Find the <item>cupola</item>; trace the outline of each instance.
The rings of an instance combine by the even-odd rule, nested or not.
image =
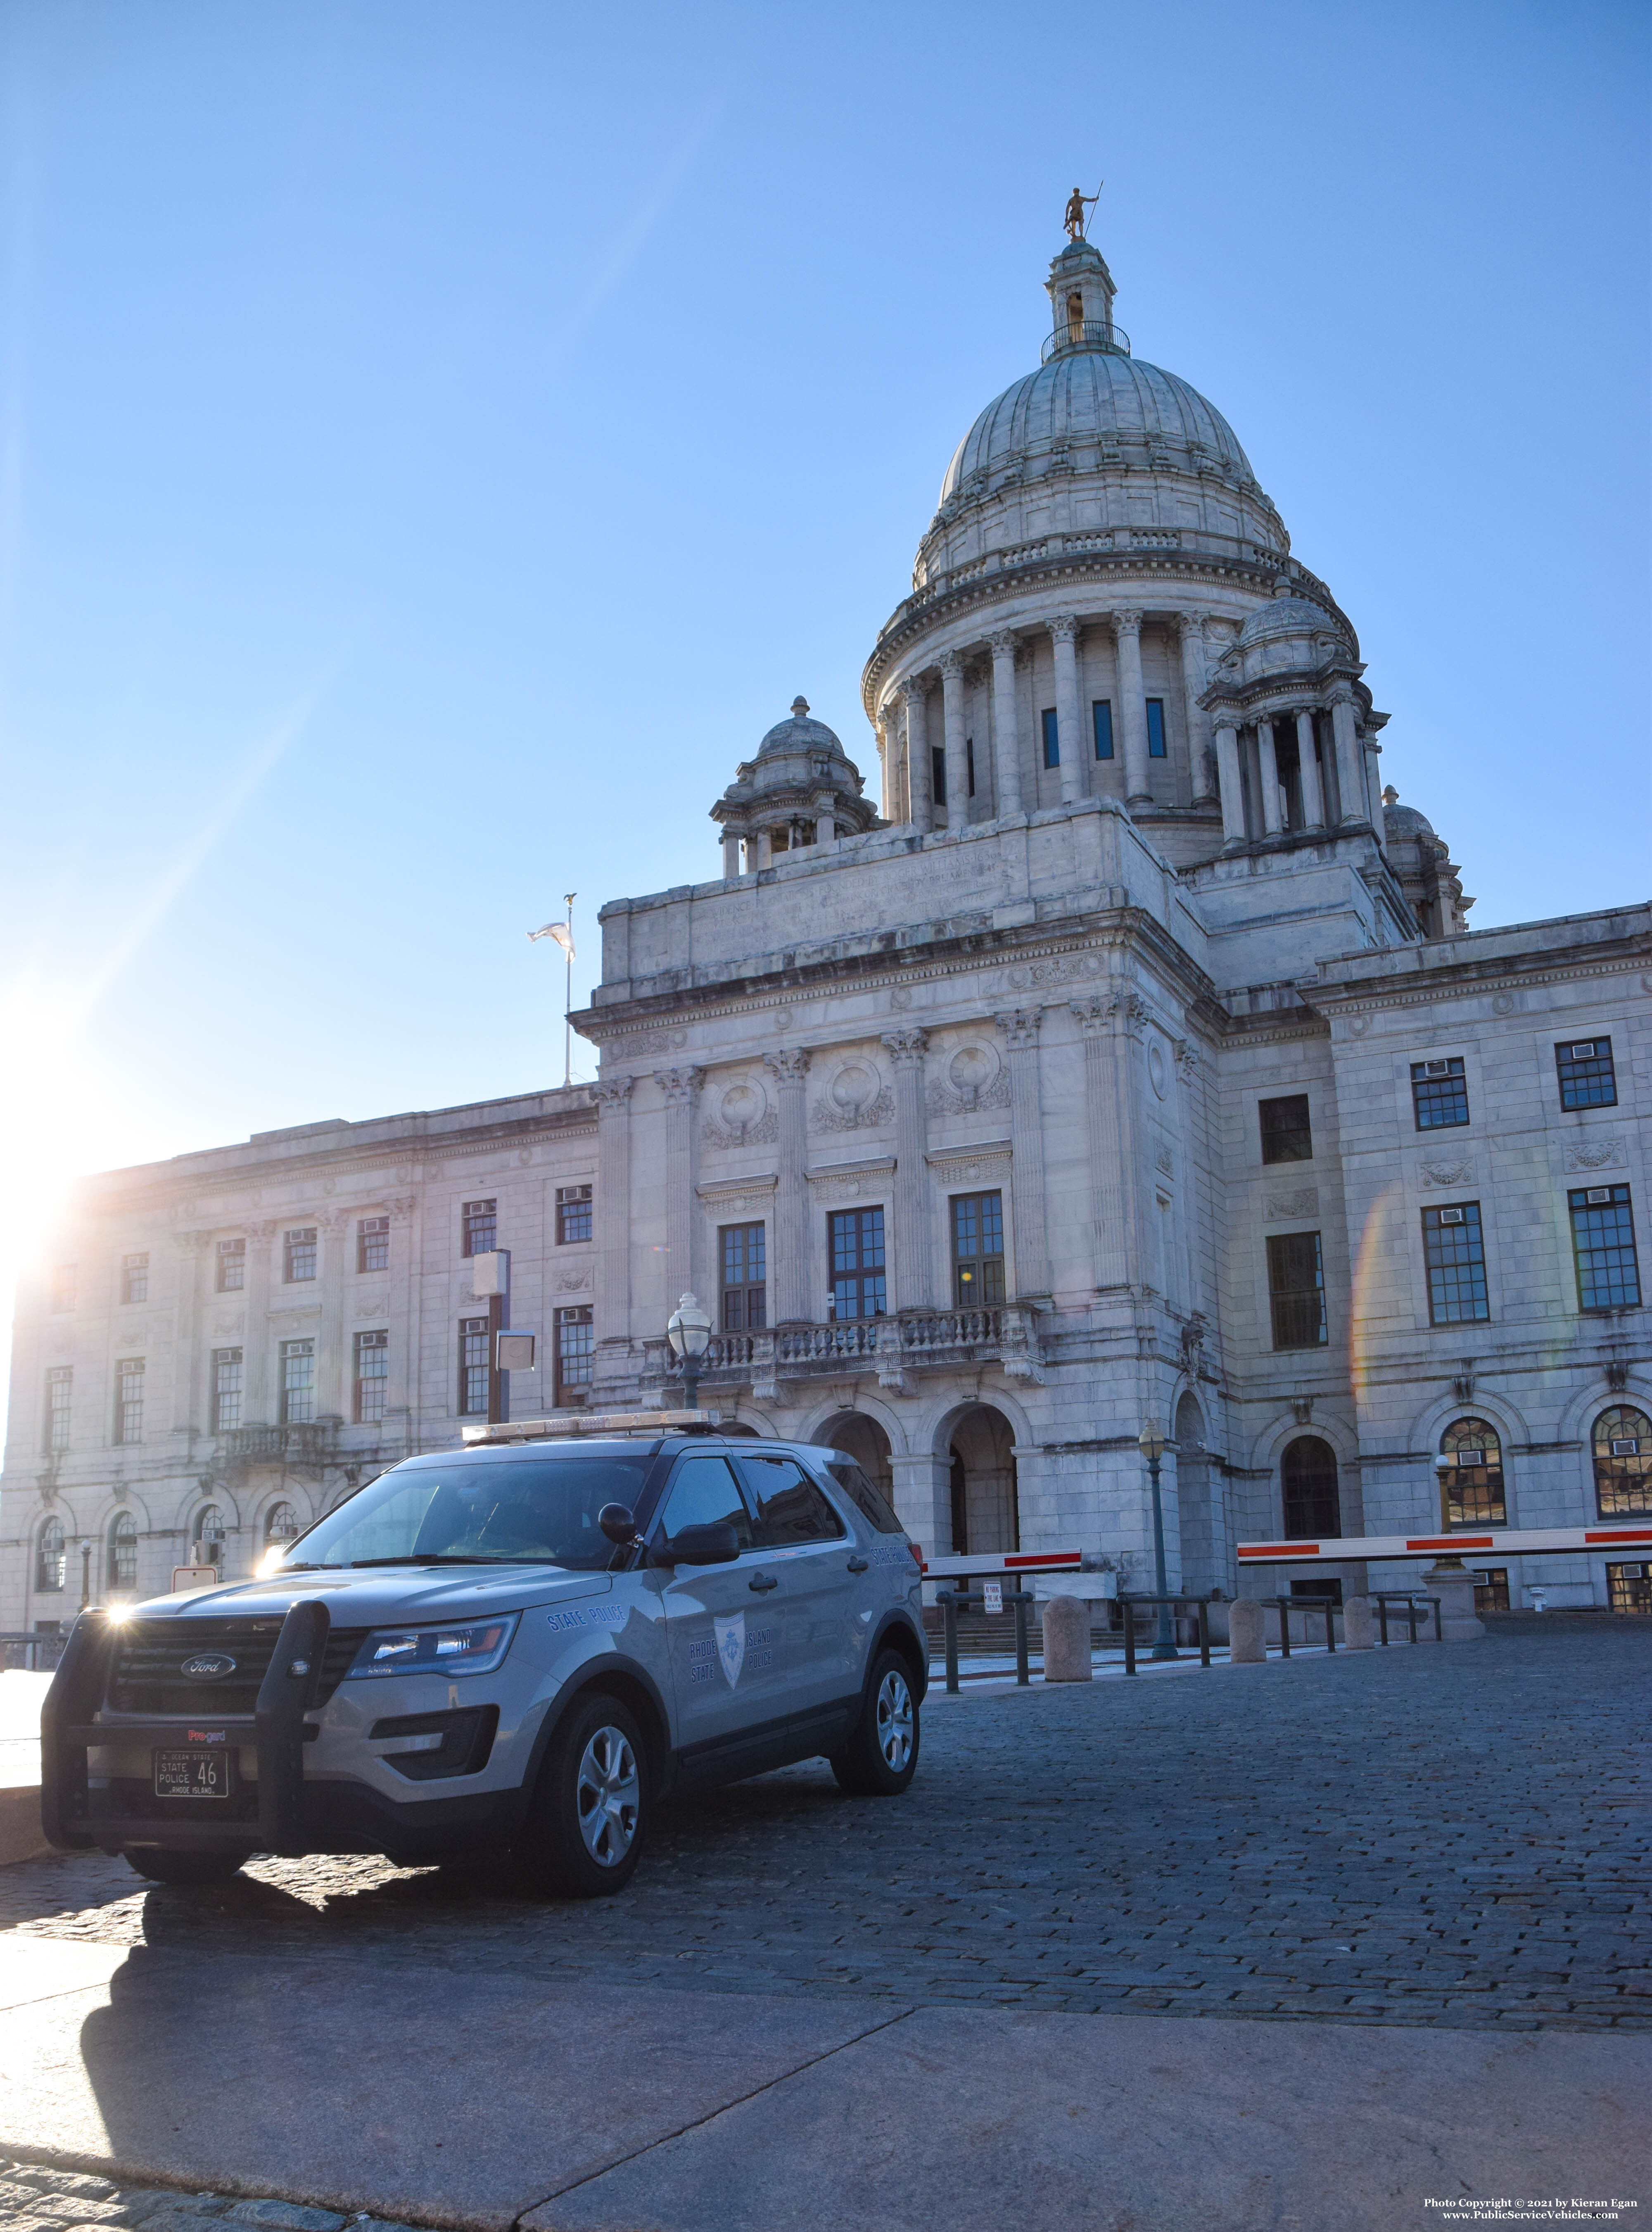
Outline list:
[[[800,695],[793,701],[790,717],[777,723],[763,736],[754,760],[740,763],[735,782],[709,811],[721,827],[725,878],[770,867],[783,858],[828,849],[842,837],[857,836],[881,825],[871,804],[862,797],[863,780],[832,729],[812,717],[807,701]]]

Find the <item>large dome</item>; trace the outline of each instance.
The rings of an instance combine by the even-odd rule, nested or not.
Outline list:
[[[1188,382],[1157,367],[1111,349],[1081,347],[1062,352],[1008,388],[980,413],[950,462],[941,491],[942,505],[984,487],[1007,470],[1074,450],[1122,447],[1159,453],[1154,461],[1217,474],[1246,489],[1255,489],[1255,476],[1233,431],[1221,413]]]

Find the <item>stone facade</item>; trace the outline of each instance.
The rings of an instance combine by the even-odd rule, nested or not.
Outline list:
[[[511,1251],[511,1319],[541,1333],[542,1374],[513,1390],[519,1414],[561,1400],[651,1404],[672,1390],[665,1320],[686,1288],[718,1315],[702,1395],[743,1428],[843,1444],[890,1483],[911,1531],[934,1550],[1079,1543],[1147,1585],[1151,1534],[1137,1430],[1162,1421],[1172,1581],[1234,1591],[1233,1543],[1281,1531],[1412,1531],[1435,1523],[1441,1446],[1482,1452],[1465,1494],[1503,1496],[1509,1524],[1581,1523],[1597,1514],[1591,1436],[1609,1410],[1652,1405],[1639,1287],[1584,1292],[1573,1249],[1574,1198],[1595,1191],[1644,1249],[1652,911],[1645,905],[1470,935],[1458,869],[1425,820],[1379,781],[1380,730],[1351,623],[1304,568],[1226,421],[1185,383],[1130,355],[1100,255],[1079,241],[1054,260],[1045,364],[984,411],[956,453],[905,600],[880,633],[863,686],[882,767],[877,814],[840,740],[799,699],[716,802],[722,875],[604,909],[602,983],[577,1025],[600,1053],[597,1086],[361,1125],[325,1124],[87,1182],[48,1268],[20,1295],[0,1543],[0,1628],[30,1626],[78,1602],[82,1537],[96,1597],[157,1589],[215,1511],[227,1571],[248,1571],[269,1540],[405,1452],[456,1442],[474,1298],[465,1204],[491,1202],[496,1245]],[[1604,1563],[1578,1557],[1510,1575],[1559,1601],[1606,1599]],[[1610,1043],[1612,1091],[1565,1107],[1557,1048]],[[236,1424],[213,1412],[221,1359],[240,1356]],[[243,1283],[217,1291],[225,1245]]]

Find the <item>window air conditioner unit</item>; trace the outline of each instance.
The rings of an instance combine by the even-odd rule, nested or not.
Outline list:
[[[1464,1448],[1456,1451],[1456,1462],[1459,1466],[1483,1467],[1487,1460],[1485,1448]]]
[[[1571,1056],[1575,1060],[1589,1059],[1594,1056],[1596,1048],[1594,1041],[1571,1044],[1570,1050]]]
[[[1464,1210],[1461,1208],[1442,1209],[1439,1213],[1441,1225],[1460,1225],[1465,1223]]]
[[[1442,1077],[1448,1076],[1450,1073],[1450,1064],[1448,1061],[1428,1061],[1424,1066],[1425,1075],[1428,1077]]]
[[[1612,1439],[1610,1445],[1612,1457],[1639,1456],[1639,1440],[1636,1437]]]
[[[1625,1564],[1618,1566],[1617,1571],[1621,1578],[1627,1580],[1639,1580],[1644,1577],[1645,1568],[1642,1564]]]
[[[1586,1201],[1589,1205],[1603,1204],[1610,1204],[1611,1199],[1611,1189],[1608,1187],[1590,1188],[1586,1191]]]

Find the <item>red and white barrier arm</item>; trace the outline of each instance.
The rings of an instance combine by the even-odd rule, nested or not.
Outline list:
[[[1400,1536],[1387,1536],[1240,1544],[1236,1552],[1239,1565],[1399,1560],[1435,1554],[1474,1555],[1475,1562],[1507,1557],[1560,1552],[1607,1554],[1617,1549],[1652,1549],[1652,1523],[1637,1525],[1506,1529]]]
[[[1076,1571],[1081,1568],[1083,1552],[1078,1548],[1055,1550],[1040,1553],[984,1553],[971,1554],[948,1554],[925,1560],[920,1545],[914,1544],[924,1577],[933,1579],[990,1574],[1037,1573],[1058,1571]]]

